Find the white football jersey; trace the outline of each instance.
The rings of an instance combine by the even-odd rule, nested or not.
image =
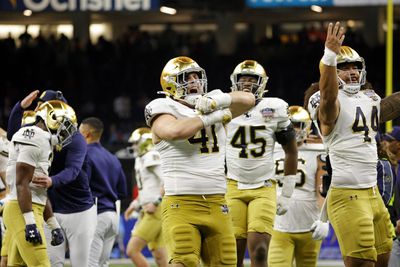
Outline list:
[[[291,197],[288,211],[283,215],[279,216],[275,216],[274,229],[283,232],[296,233],[309,231],[313,222],[318,219],[319,213],[319,208],[317,202],[316,182],[315,181],[316,173],[318,169],[317,157],[321,155],[324,159],[326,155],[323,144],[311,144],[303,143],[298,149],[298,171],[296,175],[296,185],[292,197]],[[284,170],[283,166],[285,154],[281,146],[279,144],[275,149],[274,157],[276,169],[275,168],[276,178],[279,186],[276,194],[281,195],[281,179],[283,178]]]
[[[8,159],[8,150],[9,142],[6,137],[2,137],[1,135],[0,140],[0,172],[6,172],[7,165]],[[0,190],[2,190],[6,188],[6,185],[4,184],[2,179],[0,179]]]
[[[8,161],[6,174],[7,178],[7,182],[10,186],[10,199],[17,200],[16,179],[16,165],[18,161],[35,167],[34,175],[48,175],[53,157],[53,153],[51,143],[51,134],[36,126],[30,126],[28,127],[24,127],[14,134],[10,143],[9,150],[9,161]],[[29,184],[32,195],[32,202],[37,204],[46,205],[47,193],[45,188],[37,187],[32,182]]]
[[[254,184],[270,179],[274,177],[274,168],[275,164],[273,160],[274,145],[276,140],[275,133],[284,130],[290,125],[290,121],[288,117],[288,104],[280,98],[263,98],[256,106],[246,113],[234,118],[227,126],[227,145],[226,149],[227,177],[242,183]]]
[[[9,143],[9,141],[5,138],[7,137],[0,137],[0,172],[6,171],[6,168],[8,159],[9,147],[8,149]]]
[[[377,150],[375,137],[379,128],[380,102],[381,98],[372,90],[362,90],[355,94],[349,94],[339,89],[338,99],[340,103],[340,111],[334,128],[330,134],[322,137],[326,148],[327,146],[333,171],[332,176],[332,182],[331,186],[341,188],[368,188],[376,185],[376,181],[377,173],[376,169],[377,159]],[[310,99],[308,108],[315,122],[316,118],[316,111],[319,105],[319,94],[314,94]]]
[[[315,201],[317,200],[315,184],[315,177],[318,167],[317,161],[317,157],[321,154],[324,159],[326,156],[325,150],[322,143],[313,143],[309,144],[304,142],[298,149],[298,170],[296,176],[296,186],[292,196],[292,198],[296,199],[305,200],[311,200]],[[285,154],[281,146],[277,145],[275,148],[274,156],[275,162],[275,173],[279,186],[277,191],[280,196],[281,189],[281,181],[284,175],[284,162]]]
[[[156,168],[161,168],[161,162],[160,155],[156,150],[151,150],[140,157],[135,158],[135,176],[137,184],[139,191],[139,203],[142,205],[149,203],[154,202],[160,197],[160,191],[163,184],[163,179],[156,174],[162,172],[157,172]]]
[[[226,133],[224,127],[221,123],[217,123],[201,130],[194,136],[186,140],[181,140],[169,141],[163,140],[155,145],[156,150],[160,152],[161,158],[165,192],[166,195],[179,195],[192,194],[196,195],[209,194],[224,194],[226,190],[226,181],[224,171],[225,149]],[[182,118],[199,116],[197,111],[186,106],[168,97],[154,100],[147,105],[145,111],[146,122],[150,126],[153,118],[158,115],[163,114],[169,114],[178,119]]]

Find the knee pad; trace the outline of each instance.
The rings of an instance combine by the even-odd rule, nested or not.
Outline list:
[[[194,238],[194,233],[193,228],[187,225],[177,225],[171,229],[172,238],[174,243],[174,252],[178,254],[183,254],[194,253],[195,249]]]
[[[170,231],[170,238],[172,238],[173,246],[173,250],[170,256],[171,258],[170,263],[181,263],[188,267],[197,267],[199,264],[199,256],[195,253],[197,245],[199,248],[201,244],[197,244],[195,237],[196,233],[192,227],[188,225],[175,225]]]
[[[221,261],[224,265],[236,265],[237,260],[236,247],[236,243],[235,239],[229,236],[227,236],[222,238],[222,243],[220,253],[221,253],[220,257]]]

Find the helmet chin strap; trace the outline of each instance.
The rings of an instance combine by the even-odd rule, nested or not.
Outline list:
[[[338,77],[339,83],[339,87],[344,91],[350,94],[355,94],[359,92],[361,88],[361,84],[357,83],[346,84],[340,77]]]

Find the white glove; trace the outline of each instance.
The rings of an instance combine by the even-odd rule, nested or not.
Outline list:
[[[285,175],[282,180],[282,188],[281,195],[286,197],[289,198],[292,196],[296,183],[296,175]]]
[[[313,232],[312,237],[315,240],[322,240],[326,238],[328,236],[329,232],[329,223],[327,222],[323,222],[319,220],[316,220],[312,225],[310,230]]]
[[[204,127],[207,127],[216,123],[223,123],[223,124],[227,123],[231,121],[232,117],[231,111],[228,109],[224,109],[222,110],[217,110],[211,113],[205,115],[201,115],[199,116],[203,123]]]
[[[218,94],[210,96],[205,95],[200,97],[197,101],[196,104],[195,109],[199,111],[203,114],[206,114],[214,111],[218,109],[228,108],[231,104],[232,100],[231,96],[227,93],[220,93],[222,94]]]
[[[283,215],[287,212],[289,208],[290,198],[281,195],[277,197],[277,205],[276,214],[279,215]]]

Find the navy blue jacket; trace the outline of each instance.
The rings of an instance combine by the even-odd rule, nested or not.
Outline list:
[[[78,131],[73,137],[71,143],[65,147],[59,152],[55,152],[53,161],[51,166],[50,175],[52,179],[53,185],[48,191],[48,196],[53,208],[54,212],[67,214],[84,211],[92,207],[94,203],[94,199],[90,190],[88,177],[84,167],[86,163],[85,159],[87,150],[86,146],[86,142],[81,134]],[[24,110],[22,108],[19,101],[13,108],[9,117],[7,133],[7,137],[11,138],[14,133],[21,127],[21,122]]]
[[[96,142],[87,145],[87,171],[90,181],[90,187],[95,198],[97,198],[97,213],[99,214],[108,211],[116,211],[115,201],[119,199],[120,200],[127,196],[127,187],[125,174],[119,161],[116,156],[115,156],[105,149],[101,144]]]

